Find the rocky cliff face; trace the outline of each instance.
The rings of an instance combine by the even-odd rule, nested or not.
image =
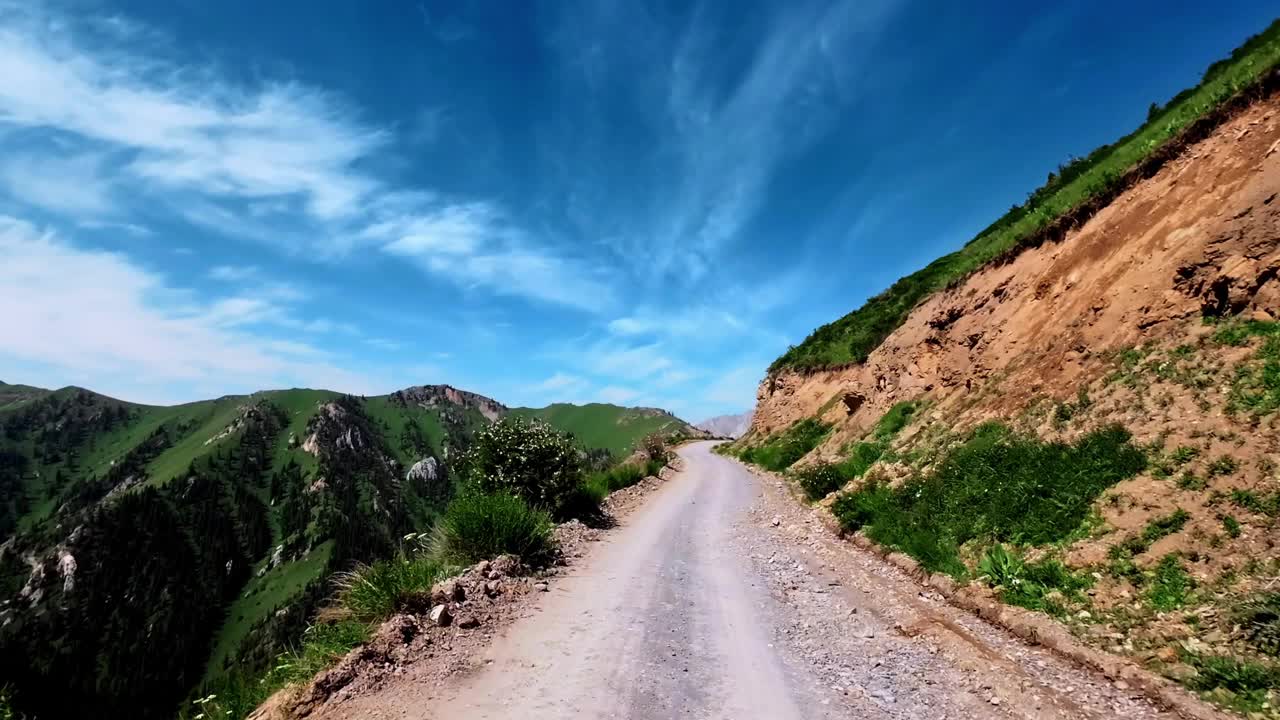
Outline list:
[[[412,387],[392,393],[391,397],[393,401],[406,406],[416,406],[424,408],[439,408],[443,406],[453,406],[477,411],[489,421],[496,421],[508,411],[506,406],[488,397],[446,385],[425,385]]]

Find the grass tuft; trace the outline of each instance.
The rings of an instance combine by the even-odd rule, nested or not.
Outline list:
[[[1147,593],[1147,599],[1152,608],[1158,611],[1166,611],[1183,607],[1187,602],[1188,596],[1194,584],[1178,556],[1172,553],[1163,557],[1155,569],[1150,587]]]
[[[433,532],[431,540],[432,553],[438,561],[460,565],[467,565],[504,554],[518,555],[526,563],[537,566],[551,561],[554,553],[551,518],[546,512],[531,508],[518,497],[504,493],[486,494],[470,492],[459,496],[451,502]]]
[[[339,602],[357,620],[368,622],[384,619],[405,607],[408,600],[416,594],[430,589],[433,584],[452,573],[454,569],[424,555],[402,557],[377,562],[368,565],[362,564],[335,577]]]

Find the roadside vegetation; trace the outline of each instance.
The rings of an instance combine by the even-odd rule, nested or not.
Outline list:
[[[759,444],[741,449],[737,456],[745,462],[750,462],[772,471],[781,471],[788,468],[822,442],[832,429],[832,425],[813,418],[807,418],[797,422],[784,431]]]
[[[1084,521],[1094,500],[1107,488],[1142,471],[1146,465],[1144,453],[1130,442],[1130,434],[1119,427],[1108,427],[1087,434],[1074,443],[1046,442],[1018,435],[1002,424],[987,423],[974,430],[966,441],[948,452],[932,470],[912,477],[895,487],[874,479],[858,489],[840,496],[831,509],[846,531],[861,530],[876,541],[908,553],[928,569],[965,579],[971,572],[961,559],[960,548],[967,543],[1011,543],[1030,546],[1047,545],[1066,539]]]
[[[1212,113],[1232,97],[1248,90],[1280,64],[1280,20],[1236,49],[1230,57],[1208,67],[1199,85],[1180,93],[1163,106],[1153,105],[1145,123],[1131,134],[1084,157],[1071,159],[1049,175],[1047,182],[960,249],[903,278],[850,314],[818,329],[797,346],[793,346],[770,366],[770,375],[787,369],[806,370],[863,362],[904,321],[912,310],[929,295],[955,284],[982,267],[1038,243],[1067,217],[1076,221],[1101,206],[1126,186],[1135,168],[1152,157],[1196,121]],[[1271,394],[1272,400],[1280,400],[1280,395]]]
[[[671,438],[658,432],[641,439],[640,457],[614,466],[583,451],[571,436],[557,431],[541,420],[514,417],[504,419],[480,430],[458,464],[461,487],[430,531],[406,534],[395,557],[357,566],[335,576],[333,598],[303,634],[301,642],[260,673],[230,673],[205,686],[203,695],[182,710],[180,717],[192,720],[218,717],[236,720],[247,716],[273,693],[289,685],[308,681],[367,640],[378,624],[398,612],[422,608],[433,585],[480,561],[510,553],[535,570],[555,561],[554,520],[596,518],[607,495],[658,473],[667,462]],[[592,471],[592,465],[609,467]]]

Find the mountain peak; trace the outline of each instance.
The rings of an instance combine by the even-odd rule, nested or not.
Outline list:
[[[495,421],[507,413],[508,408],[492,398],[444,384],[413,386],[391,393],[389,397],[395,402],[405,406],[436,407],[446,404],[479,411],[487,420]]]

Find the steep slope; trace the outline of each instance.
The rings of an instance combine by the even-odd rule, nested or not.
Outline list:
[[[212,680],[230,668],[261,666],[298,637],[333,571],[392,552],[405,532],[426,528],[451,494],[447,459],[494,415],[495,401],[442,386],[427,386],[379,397],[355,398],[318,390],[271,391],[170,407],[137,406],[73,387],[57,391],[13,390],[24,399],[0,407],[0,674],[13,686],[18,707],[44,717],[68,716],[89,705],[108,715],[167,717],[201,678]]]
[[[753,410],[741,414],[716,416],[703,421],[696,424],[696,427],[707,432],[716,437],[736,439],[745,434],[750,427],[753,414]]]
[[[1226,706],[1249,712],[1269,712],[1280,683],[1277,572],[1280,501],[1280,201],[1280,99],[1270,93],[1280,82],[1270,74],[1254,93],[1225,104],[1217,116],[1176,142],[1104,204],[1074,218],[1080,225],[1043,237],[925,297],[857,361],[822,367],[795,359],[818,356],[817,345],[781,358],[761,384],[752,429],[737,450],[769,467],[793,466],[806,491],[816,498],[848,484],[825,502],[842,525],[912,555],[930,570],[985,582],[1005,601],[1052,613],[1086,641],[1133,658]]]
[[[592,403],[584,405],[554,404],[541,408],[513,408],[510,413],[518,416],[539,418],[558,430],[571,434],[587,447],[607,449],[616,456],[622,456],[631,452],[645,436],[655,432],[700,437],[705,434],[683,420],[662,409],[639,407],[625,407],[609,404]]]

